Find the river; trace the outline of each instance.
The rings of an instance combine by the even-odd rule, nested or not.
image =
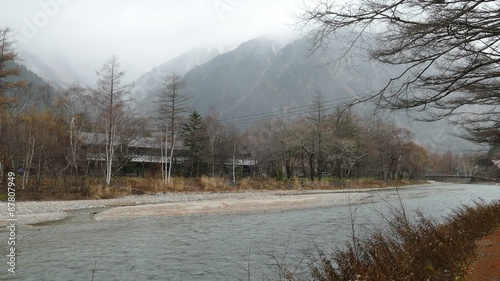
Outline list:
[[[307,209],[258,212],[239,214],[222,214],[174,216],[105,221],[93,221],[88,214],[93,210],[82,210],[73,214],[71,218],[62,222],[17,228],[16,274],[8,274],[5,261],[1,267],[5,269],[0,274],[0,280],[49,281],[88,280],[103,281],[138,280],[279,280],[279,263],[290,269],[298,268],[297,273],[307,274],[307,264],[300,261],[305,252],[314,252],[313,248],[315,244],[329,254],[335,247],[342,247],[350,236],[353,216],[357,234],[361,236],[374,226],[382,225],[382,214],[387,214],[392,206],[403,205],[407,214],[412,216],[419,210],[438,219],[448,215],[454,210],[465,204],[469,205],[478,200],[490,201],[500,199],[500,186],[490,185],[471,185],[440,183],[409,189],[371,191],[369,199],[358,205],[350,206],[346,203],[338,206]],[[1,231],[1,241],[6,242],[7,232]],[[0,249],[7,251],[4,244]]]

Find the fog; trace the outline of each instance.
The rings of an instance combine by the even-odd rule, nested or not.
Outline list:
[[[83,75],[92,76],[105,60],[113,55],[117,55],[128,80],[134,80],[140,75],[190,49],[202,46],[221,46],[227,49],[247,40],[269,33],[287,36],[298,33],[293,25],[294,20],[292,15],[298,11],[300,4],[293,0],[188,0],[184,1],[146,0],[26,0],[20,1],[0,0],[0,27],[11,27],[15,31],[18,51],[21,57],[27,57],[27,53],[46,61],[65,61]]]

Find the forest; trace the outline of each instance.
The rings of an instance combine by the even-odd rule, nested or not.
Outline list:
[[[1,182],[5,184],[7,172],[17,172],[20,188],[36,192],[43,188],[59,185],[85,186],[90,181],[110,187],[117,178],[128,177],[156,178],[160,184],[167,185],[177,178],[221,178],[233,183],[242,178],[266,178],[281,180],[300,178],[312,181],[328,179],[352,179],[367,178],[383,180],[422,179],[428,174],[471,174],[475,172],[475,158],[471,155],[454,155],[450,151],[442,152],[430,151],[414,142],[411,130],[397,126],[391,115],[369,113],[361,114],[354,109],[347,109],[331,101],[325,100],[320,92],[310,93],[310,104],[294,109],[301,112],[293,118],[280,118],[279,114],[262,118],[257,114],[237,121],[221,118],[216,108],[211,108],[203,115],[190,107],[190,95],[182,90],[187,85],[182,77],[173,73],[165,77],[163,93],[156,100],[157,110],[143,115],[134,111],[129,95],[132,84],[121,83],[126,72],[121,70],[118,57],[112,56],[97,70],[98,78],[93,88],[74,84],[67,89],[57,90],[47,84],[38,84],[19,78],[20,65],[14,63],[17,57],[10,28],[0,29],[0,172]]]

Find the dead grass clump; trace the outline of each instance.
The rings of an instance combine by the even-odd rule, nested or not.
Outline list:
[[[238,188],[242,190],[248,190],[252,188],[252,180],[248,178],[242,178],[238,183]]]
[[[100,185],[95,185],[91,186],[89,192],[89,196],[94,199],[107,199],[123,197],[127,196],[132,194],[132,188],[129,186],[112,185],[112,186],[101,185],[99,184]]]
[[[474,241],[490,233],[500,225],[500,201],[489,205],[478,203],[473,207],[465,206],[455,212],[441,224],[418,213],[416,221],[410,222],[403,212],[395,214],[393,219],[388,222],[388,228],[376,230],[371,236],[363,240],[352,239],[357,243],[347,245],[347,249],[335,251],[331,258],[326,256],[322,251],[318,250],[319,258],[311,262],[313,280],[333,281],[342,280],[362,280],[366,281],[393,280],[417,281],[426,280],[460,280],[463,276],[467,264],[473,257],[475,253]]]
[[[358,179],[349,179],[345,180],[345,184],[347,188],[380,188],[387,187],[391,185],[391,182],[388,182],[372,178],[360,178]]]
[[[333,185],[333,181],[325,179],[323,180],[319,180],[314,182],[314,185],[315,189],[326,190],[328,190],[333,189],[334,183]]]
[[[297,179],[291,179],[277,180],[270,178],[255,178],[245,178],[238,181],[238,188],[244,190],[280,190],[295,189],[299,189],[300,184],[295,182],[301,181]]]
[[[210,191],[227,190],[228,186],[224,178],[216,177],[212,177],[202,176],[199,181],[202,190],[206,191]]]
[[[196,181],[194,180],[181,177],[172,177],[169,182],[168,184],[164,184],[160,183],[159,187],[159,191],[166,192],[185,192],[196,191],[198,190]]]
[[[281,180],[277,180],[269,178],[260,178],[252,180],[253,184],[253,189],[264,190],[281,190],[286,189],[286,185],[287,181]]]
[[[157,179],[150,177],[130,177],[126,178],[123,178],[119,180],[120,184],[124,186],[128,186],[136,190],[140,190],[146,193],[152,193],[156,192],[156,190],[161,183],[161,179]]]

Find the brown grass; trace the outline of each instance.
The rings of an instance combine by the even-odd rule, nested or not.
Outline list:
[[[123,197],[132,194],[131,187],[129,186],[111,186],[99,185],[95,185],[90,188],[90,198],[95,199],[106,199]]]
[[[41,181],[37,190],[33,192],[34,181],[30,181],[26,190],[20,191],[17,199],[21,201],[36,200],[66,200],[111,198],[122,197],[134,194],[152,194],[164,192],[223,192],[247,190],[305,190],[324,189],[322,190],[353,188],[377,188],[418,183],[402,181],[396,182],[387,182],[371,179],[351,179],[347,180],[331,179],[325,179],[313,181],[306,179],[275,180],[270,178],[243,178],[234,183],[228,178],[215,178],[203,176],[199,178],[189,178],[175,177],[167,184],[163,184],[160,178],[144,177],[119,177],[113,178],[111,186],[105,186],[103,179],[90,177],[82,178],[69,178],[62,179],[46,178]]]
[[[202,176],[199,180],[199,183],[202,191],[212,191],[227,190],[229,187],[229,185],[223,178],[211,177]]]
[[[492,204],[477,203],[471,207],[465,206],[456,211],[441,224],[420,214],[416,222],[411,222],[400,212],[394,215],[393,219],[389,221],[387,229],[378,229],[369,237],[363,240],[355,239],[356,245],[350,244],[343,250],[337,250],[330,258],[318,248],[319,255],[311,260],[311,274],[314,280],[328,281],[347,280],[359,280],[368,281],[391,280],[419,281],[424,280],[462,280],[468,265],[475,255],[475,240],[485,236],[500,226],[500,201]]]

